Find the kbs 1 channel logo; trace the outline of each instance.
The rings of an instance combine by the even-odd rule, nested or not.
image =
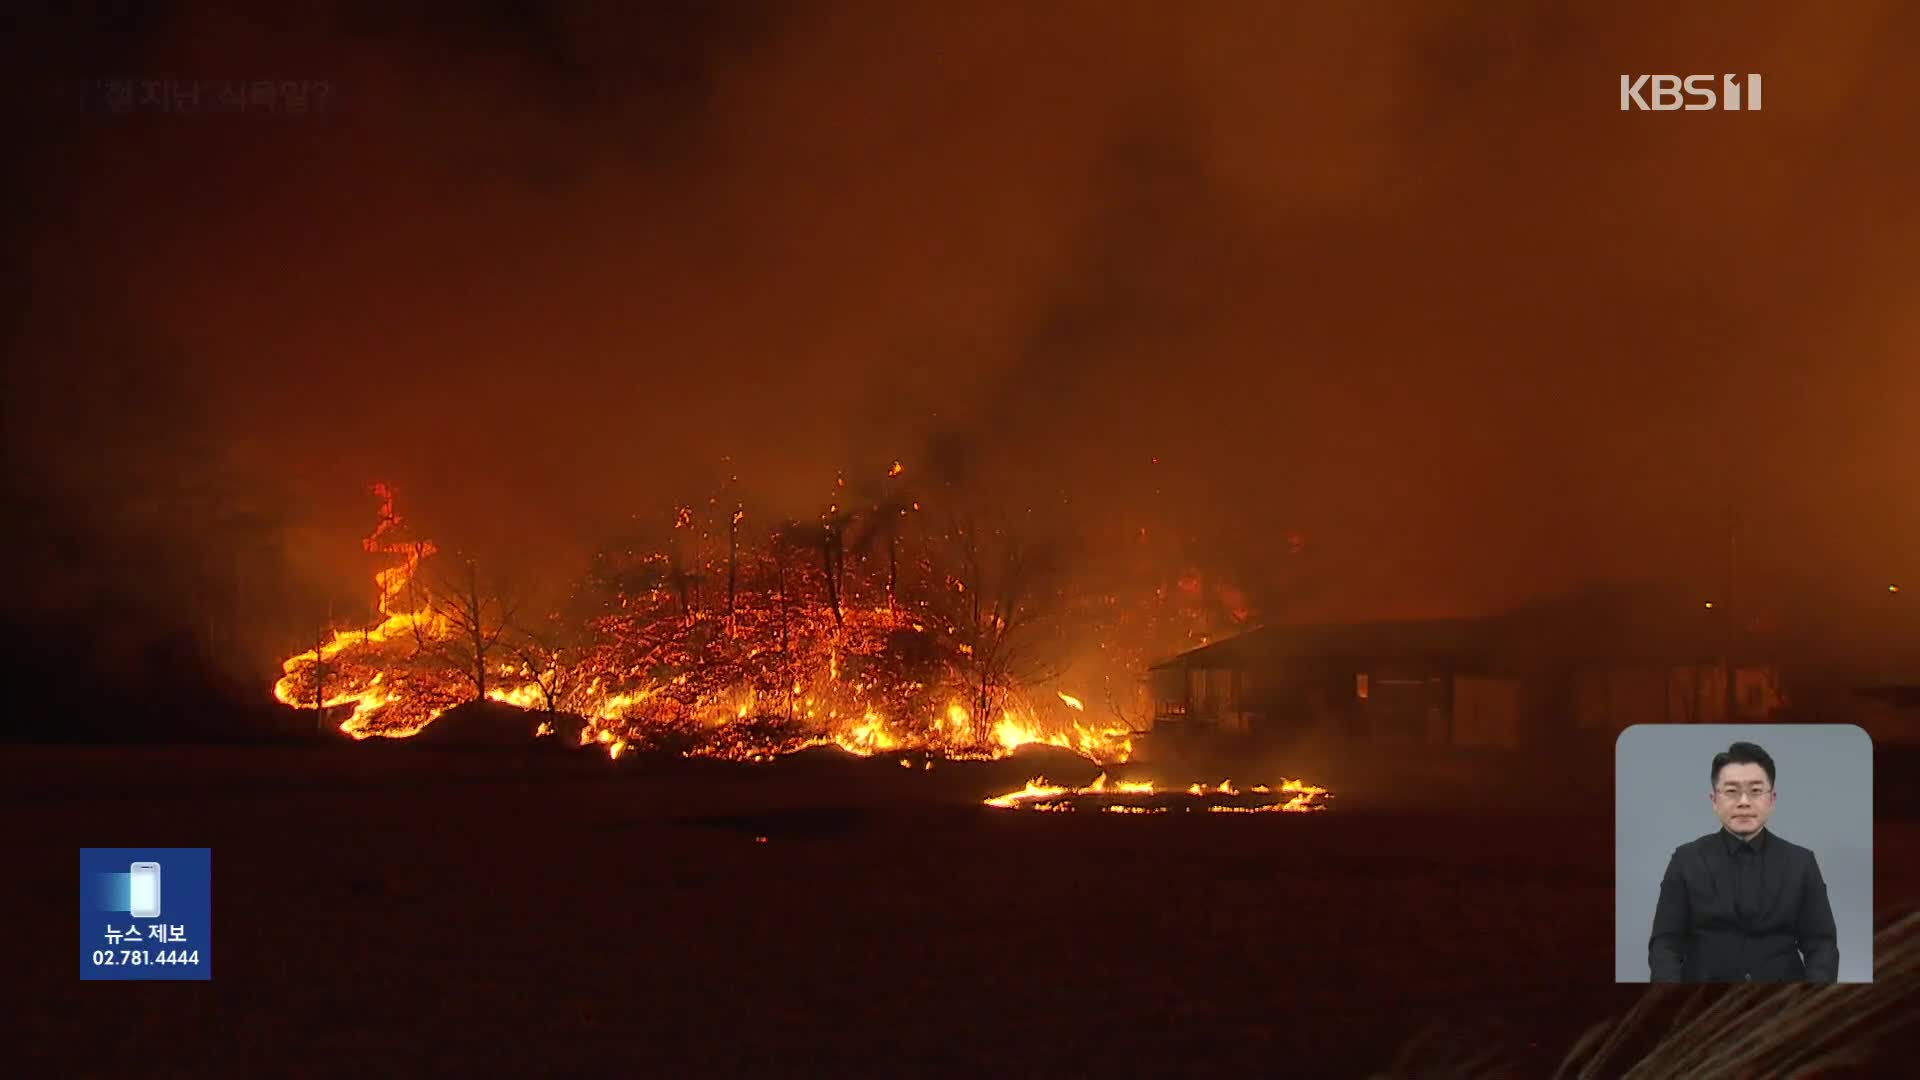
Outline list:
[[[1619,77],[1620,111],[1762,111],[1763,80],[1760,74],[1690,75],[1623,75]]]
[[[85,980],[211,980],[212,971],[211,908],[211,852],[205,848],[81,848],[80,853],[80,979]]]

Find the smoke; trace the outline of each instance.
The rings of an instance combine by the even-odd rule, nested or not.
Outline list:
[[[1285,594],[1328,617],[1483,610],[1598,576],[1663,577],[1705,590],[1722,577],[1725,507],[1739,505],[1753,580],[1844,564],[1832,594],[1900,575],[1920,534],[1920,509],[1900,495],[1916,461],[1898,401],[1911,400],[1911,271],[1914,90],[1902,66],[1915,16],[1897,4],[1764,12],[1696,6],[1604,18],[1540,5],[1206,5],[1191,11],[1144,3],[1028,6],[701,4],[423,9],[345,3],[272,18],[221,13],[42,16],[24,72],[29,226],[17,243],[35,298],[15,348],[35,371],[8,437],[61,520],[92,530],[93,477],[130,475],[110,433],[144,415],[184,472],[216,457],[244,466],[249,496],[282,508],[281,562],[309,599],[360,587],[352,559],[376,478],[410,492],[424,529],[559,564],[641,517],[707,498],[731,477],[773,516],[819,512],[839,472],[907,468],[1001,498],[1092,547],[1150,525],[1258,570],[1304,536],[1313,587]],[[79,112],[40,91],[114,78],[326,82],[327,110],[303,116]],[[1768,106],[1761,114],[1629,114],[1615,107],[1622,71],[1764,71]],[[162,421],[136,396],[84,438],[56,418],[116,378],[88,345],[104,322],[194,413]],[[162,517],[140,529],[194,544],[198,525]]]

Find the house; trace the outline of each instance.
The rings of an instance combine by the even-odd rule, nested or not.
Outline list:
[[[1142,757],[1221,739],[1281,741],[1308,735],[1398,743],[1517,749],[1585,736],[1607,741],[1632,722],[1715,722],[1727,717],[1726,654],[1735,655],[1735,716],[1764,718],[1783,705],[1774,648],[1747,627],[1733,633],[1726,618],[1668,589],[1619,586],[1593,589],[1494,615],[1457,618],[1267,627],[1174,656],[1149,669],[1153,721],[1141,744]]]

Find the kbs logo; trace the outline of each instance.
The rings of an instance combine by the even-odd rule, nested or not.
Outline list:
[[[1625,111],[1640,110],[1665,111],[1742,110],[1749,111],[1762,111],[1762,77],[1758,74],[1746,74],[1744,88],[1741,75],[1727,74],[1719,77],[1708,75],[1660,75],[1620,76],[1620,110]]]

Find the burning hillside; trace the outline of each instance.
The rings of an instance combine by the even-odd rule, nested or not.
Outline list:
[[[396,510],[393,490],[380,485],[381,516],[362,547],[379,560],[373,620],[356,629],[331,628],[313,648],[287,659],[274,695],[285,705],[346,713],[338,727],[355,738],[411,736],[463,701],[492,700],[534,711],[529,733],[601,744],[615,757],[631,747],[671,748],[692,755],[759,761],[811,746],[835,744],[859,755],[908,750],[958,758],[996,757],[1033,743],[1067,748],[1099,763],[1125,761],[1130,751],[1132,675],[1150,652],[1193,644],[1193,635],[1168,635],[1165,613],[1131,607],[1112,591],[1085,598],[1067,592],[1055,561],[1004,529],[956,519],[931,526],[918,501],[896,486],[859,513],[831,504],[818,521],[753,528],[744,509],[713,500],[704,515],[682,506],[665,549],[606,552],[564,596],[541,605],[501,581],[489,566],[414,536]],[[1091,715],[1084,698],[1058,685],[1070,634],[1109,631],[1093,645],[1104,715]],[[1191,573],[1178,586],[1148,591],[1148,604],[1172,609],[1196,596]]]

